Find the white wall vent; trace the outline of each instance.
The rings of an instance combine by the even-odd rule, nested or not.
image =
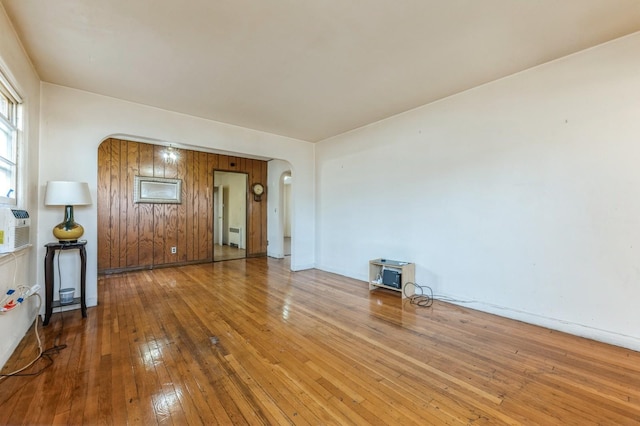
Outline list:
[[[229,245],[233,247],[240,248],[242,248],[242,241],[243,243],[242,236],[242,228],[230,227],[229,230]]]

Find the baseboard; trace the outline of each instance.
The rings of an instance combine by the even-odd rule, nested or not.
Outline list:
[[[368,281],[368,275],[356,276],[351,275],[348,271],[335,268],[327,267],[323,265],[316,265],[315,268],[323,271],[336,274],[341,275],[348,278],[364,281],[366,284]],[[366,266],[368,269],[368,263]]]
[[[470,302],[466,303],[454,302],[448,302],[472,309],[497,315],[503,317],[516,320],[581,337],[629,349],[636,351],[640,351],[640,337],[631,336],[587,326],[580,324],[518,310],[512,308],[481,302]],[[350,277],[349,273],[338,269],[319,265],[315,268],[328,272]],[[464,297],[451,296],[447,295],[446,297],[455,300],[465,300]],[[351,277],[355,279],[363,280],[366,284],[368,277]]]
[[[489,313],[558,331],[585,338],[621,347],[636,351],[640,351],[640,338],[591,327],[576,323],[543,316],[522,311],[506,307],[480,302],[461,303],[457,302],[449,302],[465,307]],[[464,299],[451,296],[452,299]]]
[[[312,264],[299,264],[291,265],[291,270],[294,271],[298,271],[311,269],[315,269],[315,264],[311,263]]]

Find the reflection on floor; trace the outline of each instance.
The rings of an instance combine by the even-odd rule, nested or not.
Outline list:
[[[246,257],[246,250],[225,245],[214,244],[214,261],[219,261],[235,259],[244,258]]]
[[[284,237],[284,255],[286,256],[290,256],[291,254],[291,237]]]

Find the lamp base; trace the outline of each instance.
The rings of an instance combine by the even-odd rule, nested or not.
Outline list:
[[[73,216],[73,206],[65,206],[65,217],[64,221],[60,223],[53,228],[53,235],[58,239],[60,243],[70,242],[77,242],[78,238],[82,236],[84,232],[84,228],[79,224],[74,221]]]
[[[80,225],[74,222],[70,224],[64,222],[59,224],[53,228],[53,235],[58,239],[60,243],[69,242],[77,242],[78,238],[82,236],[84,232],[84,228]]]

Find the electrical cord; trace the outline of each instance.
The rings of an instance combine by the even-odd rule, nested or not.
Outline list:
[[[60,251],[60,252],[56,259],[57,262],[58,276],[59,289],[61,290],[63,288],[62,285],[62,280],[60,264],[60,258],[63,252],[64,251]]]
[[[411,282],[407,282],[403,289],[404,296],[409,300],[411,304],[416,305],[420,307],[429,307],[433,305],[434,296],[431,287],[418,285],[417,283]],[[414,286],[414,295],[408,295],[406,291],[408,285]],[[417,292],[415,290],[419,290],[421,294],[415,294]]]
[[[412,282],[407,282],[403,289],[404,296],[409,300],[411,304],[423,307],[432,307],[434,300],[453,303],[475,303],[477,301],[456,299],[448,296],[440,295],[434,295],[433,291],[430,286],[425,286]],[[414,286],[414,295],[407,295],[406,288],[410,285]],[[415,295],[419,289],[420,293]]]
[[[53,363],[52,355],[58,354],[68,346],[65,344],[58,344],[64,329],[64,313],[61,309],[61,328],[54,340],[54,346],[45,350],[42,349],[42,342],[38,330],[38,318],[42,303],[42,299],[39,293],[33,293],[27,297],[36,296],[38,299],[38,305],[36,311],[34,323],[34,329],[38,346],[38,356],[26,365],[10,373],[4,374],[0,374],[0,382],[8,377],[19,377],[36,376],[40,374],[46,369],[50,367]],[[47,361],[46,365],[37,371],[30,373],[21,373],[25,370],[33,365],[41,358]],[[21,284],[17,289],[25,294],[32,289]],[[10,253],[13,255],[16,266],[13,279],[15,288],[17,265],[17,259],[14,253]],[[62,279],[60,271],[60,261],[58,256],[58,274],[60,286],[62,283]]]
[[[38,352],[39,350],[38,356],[29,363],[23,367],[12,372],[7,374],[0,374],[0,380],[4,379],[11,376],[16,376],[20,373],[34,364],[43,354],[42,345],[38,330],[38,315],[42,304],[42,300],[39,293],[35,293],[31,296],[37,296],[39,302],[36,311],[36,315],[34,323],[34,328],[36,337],[38,344]]]
[[[66,348],[67,344],[59,344],[57,343],[62,334],[63,327],[56,337],[54,346],[45,350],[42,349],[42,342],[38,330],[38,317],[41,304],[41,298],[38,293],[34,293],[33,296],[37,296],[39,302],[34,323],[34,329],[38,345],[38,356],[26,365],[10,373],[4,374],[0,374],[0,382],[8,377],[21,377],[36,376],[42,373],[46,369],[50,367],[54,362],[52,356],[60,353],[60,351]],[[25,370],[30,367],[41,358],[47,361],[45,365],[37,371],[30,373],[21,373]]]
[[[465,300],[453,298],[448,296],[441,295],[438,295],[434,296],[435,299],[440,301],[454,303],[468,304],[473,303],[479,303],[478,301],[472,300]]]

